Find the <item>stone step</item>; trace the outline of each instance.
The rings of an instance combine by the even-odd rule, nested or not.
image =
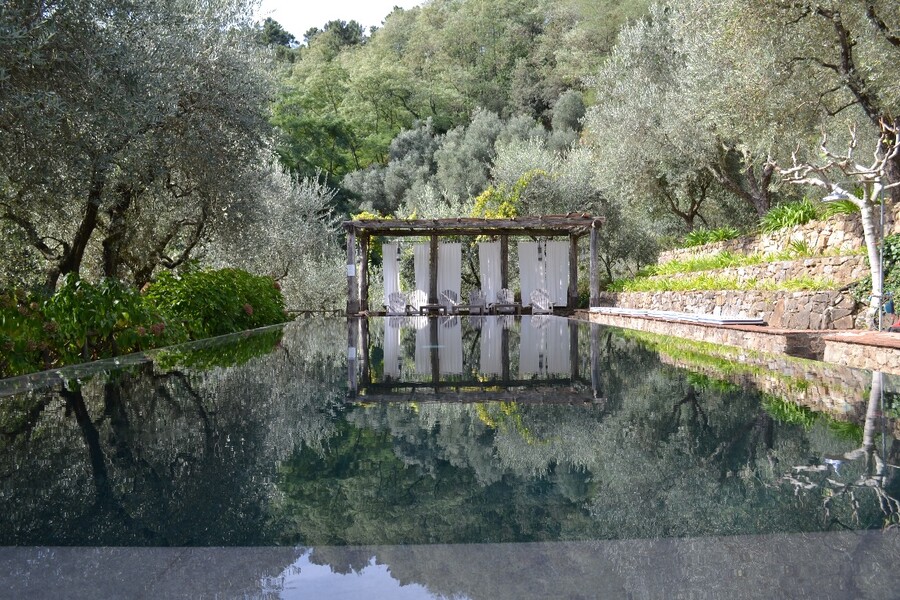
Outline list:
[[[738,285],[743,285],[752,280],[780,283],[789,280],[805,277],[832,280],[838,288],[859,280],[869,274],[869,267],[866,257],[861,255],[814,257],[800,259],[765,263],[761,264],[673,274],[650,276],[649,280],[684,280],[693,278],[702,273],[712,276],[727,278],[737,278]]]

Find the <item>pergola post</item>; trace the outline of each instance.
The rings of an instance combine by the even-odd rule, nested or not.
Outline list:
[[[348,291],[347,314],[350,315],[358,314],[359,310],[359,294],[356,270],[356,233],[354,228],[350,228],[348,232],[347,241],[347,253],[346,270],[348,285]]]
[[[369,310],[369,282],[368,273],[369,251],[369,242],[370,238],[368,235],[362,234],[359,239],[360,243],[361,264],[360,271],[360,312],[365,312]]]
[[[578,239],[577,235],[570,233],[569,240],[570,244],[569,249],[569,274],[568,297],[567,305],[570,310],[575,310],[578,306]]]
[[[594,307],[599,305],[599,272],[597,262],[598,239],[599,229],[599,221],[595,220],[591,225],[590,238],[590,307]]]
[[[438,304],[438,298],[438,236],[433,234],[430,238],[429,276],[429,281],[428,304]]]
[[[508,267],[509,259],[508,235],[501,235],[500,238],[501,249],[500,253],[501,267],[501,288],[509,288],[509,271]],[[489,299],[489,301],[493,301],[496,299]]]

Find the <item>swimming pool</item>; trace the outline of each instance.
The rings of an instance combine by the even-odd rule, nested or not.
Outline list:
[[[11,597],[105,595],[212,597],[339,597],[346,595],[393,598],[692,597],[897,597],[898,497],[895,382],[886,376],[794,359],[728,353],[683,342],[552,317],[414,318],[364,320],[313,318],[221,340],[15,382],[6,382],[0,408],[2,426],[0,552],[2,588]]]

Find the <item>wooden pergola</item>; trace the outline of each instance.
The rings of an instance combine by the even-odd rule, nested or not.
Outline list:
[[[524,216],[504,219],[470,218],[419,219],[415,220],[385,219],[347,221],[342,224],[347,232],[347,268],[348,290],[347,314],[352,315],[369,311],[368,293],[369,289],[368,270],[370,240],[373,236],[396,237],[425,237],[430,239],[431,250],[430,254],[428,303],[438,303],[437,275],[438,271],[438,241],[441,236],[485,236],[499,239],[501,246],[501,287],[508,288],[509,276],[508,262],[509,254],[508,238],[512,236],[525,237],[569,237],[569,265],[568,306],[573,308],[577,305],[578,260],[578,239],[590,234],[590,304],[597,305],[599,296],[599,272],[597,266],[597,236],[604,219],[583,213],[570,213],[565,215]],[[357,266],[357,246],[362,265]]]

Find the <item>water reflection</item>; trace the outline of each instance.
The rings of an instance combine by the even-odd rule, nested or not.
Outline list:
[[[638,563],[672,551],[671,577],[679,576],[696,548],[741,547],[760,556],[761,571],[775,563],[762,540],[786,536],[786,545],[820,544],[822,532],[889,528],[897,524],[900,446],[896,439],[897,381],[889,377],[798,360],[746,355],[730,361],[706,349],[553,318],[519,321],[512,319],[307,320],[217,346],[169,350],[123,368],[72,377],[54,376],[52,386],[0,398],[1,546],[285,546],[257,574],[285,594],[292,564],[301,558],[337,573],[389,572],[398,582],[422,584],[432,593],[480,598],[514,597],[499,588],[529,594],[511,578],[495,585],[483,577],[507,563],[551,564],[601,586],[589,569],[607,573],[610,593],[640,593]],[[29,572],[19,561],[51,565],[62,558],[22,553],[8,555],[10,572]],[[853,553],[862,539],[855,534],[828,541]],[[894,544],[893,538],[866,538],[866,548]],[[490,555],[472,563],[473,548],[492,548]],[[661,580],[648,583],[647,594],[665,589]],[[576,586],[556,581],[560,591]]]

